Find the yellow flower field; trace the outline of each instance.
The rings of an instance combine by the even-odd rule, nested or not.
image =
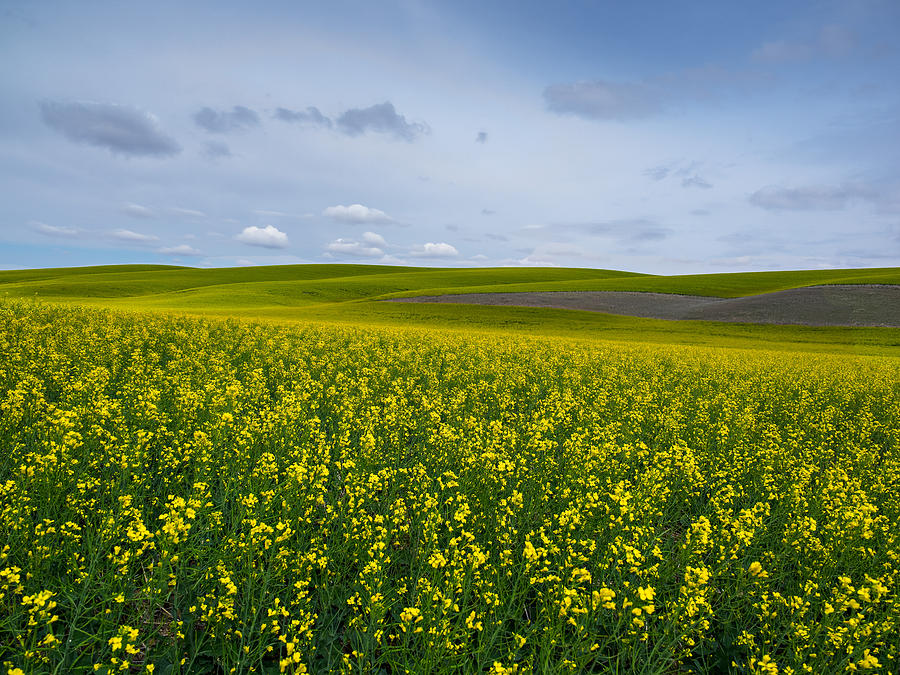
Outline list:
[[[451,332],[309,326],[286,327],[76,309],[5,300],[0,305],[0,672],[313,673],[575,672],[900,673],[900,364],[897,359],[480,336],[465,339]]]

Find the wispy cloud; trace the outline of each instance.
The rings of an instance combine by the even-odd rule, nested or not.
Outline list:
[[[751,194],[748,199],[751,204],[764,209],[774,211],[795,210],[841,210],[856,201],[863,200],[871,201],[877,199],[878,193],[866,185],[845,184],[847,185],[813,185],[797,187],[767,186]]]
[[[28,226],[35,231],[48,236],[55,237],[76,237],[84,233],[77,228],[68,226],[57,226],[51,225],[38,221],[31,221]]]
[[[780,64],[792,62],[806,61],[819,56],[840,57],[848,54],[855,48],[857,41],[855,34],[845,27],[838,25],[828,25],[821,28],[817,36],[813,39],[804,41],[783,39],[766,42],[761,45],[752,52],[751,59],[757,62],[771,64]]]
[[[226,143],[219,141],[209,141],[204,144],[202,152],[203,156],[209,159],[217,159],[231,157],[232,155],[230,148]]]
[[[203,255],[202,252],[195,248],[185,244],[169,247],[164,247],[157,249],[157,252],[168,255],[195,257]]]
[[[159,237],[136,232],[126,229],[117,229],[108,233],[108,236],[114,239],[121,241],[135,243],[148,243],[158,241]]]
[[[603,80],[577,82],[570,84],[557,84],[546,87],[544,91],[544,98],[549,110],[557,113],[572,114],[590,119],[611,120],[621,120],[641,118],[659,113],[662,109],[662,103],[659,91],[643,83],[633,82],[615,82]]]
[[[201,220],[206,218],[207,214],[198,210],[179,207],[170,207],[167,211],[171,214],[177,217],[195,220]]]
[[[152,219],[156,217],[156,213],[148,207],[134,203],[127,203],[120,208],[121,212],[133,218],[140,219]]]

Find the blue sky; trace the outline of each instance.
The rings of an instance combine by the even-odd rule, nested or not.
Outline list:
[[[205,266],[318,262],[354,262],[448,266],[555,265],[676,273],[900,265],[900,49],[900,5],[892,0],[825,2],[444,2],[320,3],[276,2],[0,2],[0,269],[147,262]]]

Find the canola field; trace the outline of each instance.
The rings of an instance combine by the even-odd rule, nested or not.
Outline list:
[[[526,673],[900,673],[900,361],[893,358],[634,344],[321,325],[287,327],[60,307],[16,300],[0,302],[0,673]]]

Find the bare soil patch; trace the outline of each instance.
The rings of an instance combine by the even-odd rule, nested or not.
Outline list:
[[[737,298],[727,298],[642,292],[600,291],[569,291],[461,294],[390,299],[394,302],[443,303],[555,308],[592,311],[630,316],[675,320],[696,320],[747,323],[824,326],[900,327],[900,286],[882,285],[829,285],[807,287]]]

